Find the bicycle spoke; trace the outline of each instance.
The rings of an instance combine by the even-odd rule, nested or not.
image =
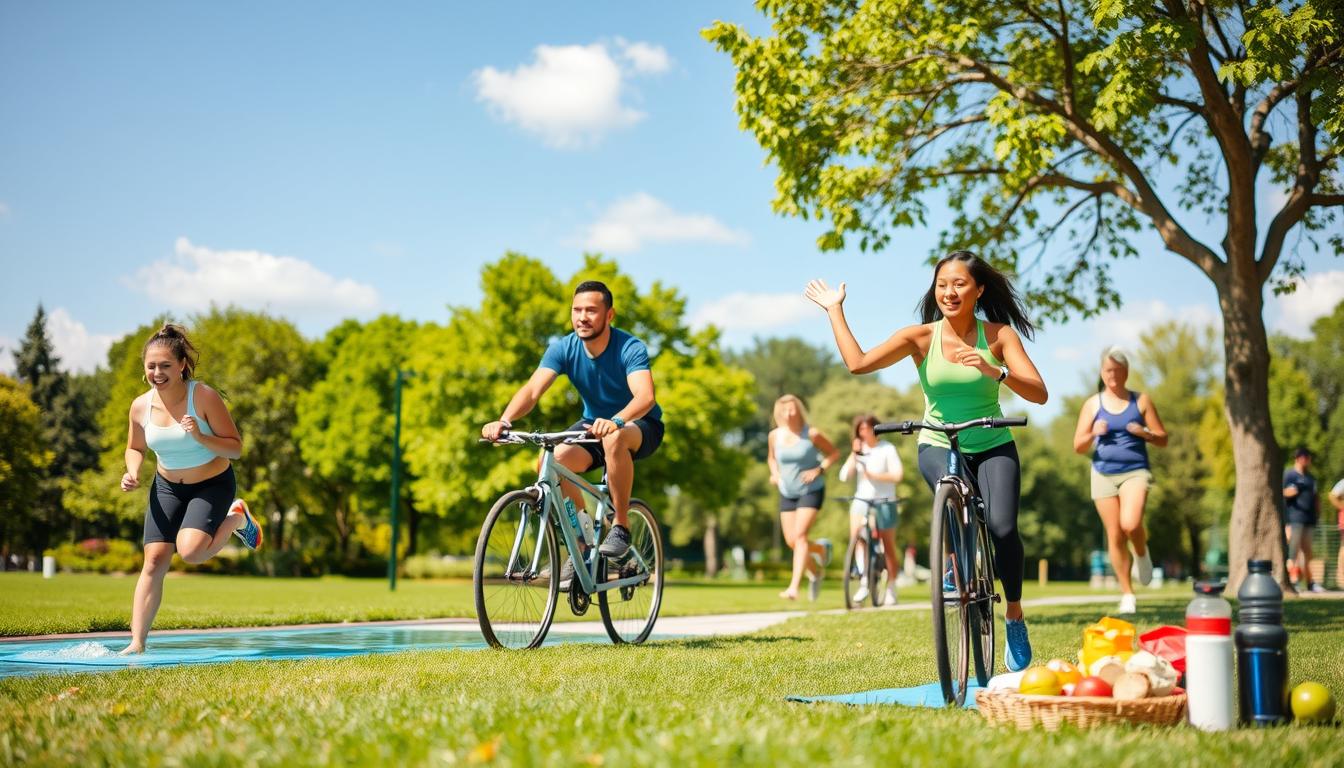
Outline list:
[[[510,648],[534,647],[543,640],[554,613],[556,575],[554,571],[556,547],[553,532],[545,525],[535,497],[529,492],[514,492],[500,499],[486,520],[477,548],[474,579],[478,618],[487,641],[492,645]]]
[[[644,641],[651,631],[660,607],[663,581],[663,556],[661,539],[657,524],[650,510],[640,502],[631,502],[629,513],[629,528],[631,540],[631,553],[617,561],[604,563],[605,581],[609,582],[643,575],[643,580],[633,584],[599,592],[597,598],[604,625],[614,643],[638,643]]]

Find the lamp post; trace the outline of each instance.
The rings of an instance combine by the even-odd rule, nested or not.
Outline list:
[[[398,518],[401,453],[400,437],[401,425],[401,397],[403,380],[414,375],[413,371],[398,369],[395,374],[394,389],[394,432],[392,456],[390,504],[390,523],[391,529],[388,571],[389,588],[392,592],[396,590],[397,552],[399,523]]]

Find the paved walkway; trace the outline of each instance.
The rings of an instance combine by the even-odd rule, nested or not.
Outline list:
[[[655,629],[655,634],[688,637],[734,635],[755,632],[797,617],[813,614],[822,615],[837,615],[849,613],[844,608],[837,608],[811,612],[798,610],[692,616],[660,616]],[[478,625],[475,618],[454,618],[450,619],[352,622],[279,626],[168,630],[155,630],[155,636],[248,631],[363,626],[403,626],[432,629],[437,628],[448,630],[475,629]],[[1029,599],[1022,601],[1025,607],[1069,605],[1114,604],[1117,598],[1115,593],[1107,591],[1091,595],[1063,596]],[[125,631],[79,633],[3,638],[0,643],[24,641],[72,639],[126,638],[130,634]],[[601,621],[557,622],[550,629],[551,634],[605,634]],[[919,601],[875,609],[879,611],[921,611],[929,609],[929,602]],[[1322,600],[1344,600],[1344,591],[1321,594],[1304,594],[1295,599]],[[563,604],[556,610],[566,610]]]

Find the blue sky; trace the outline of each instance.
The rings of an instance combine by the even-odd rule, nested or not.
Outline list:
[[[928,276],[924,263],[942,220],[936,215],[927,231],[904,231],[884,254],[821,254],[815,249],[816,224],[778,217],[769,210],[774,176],[753,138],[737,129],[731,63],[700,38],[699,30],[719,17],[765,29],[750,3],[93,3],[28,3],[0,0],[0,343],[0,369],[12,369],[9,352],[41,301],[52,314],[51,334],[68,365],[85,371],[99,362],[111,340],[166,310],[181,315],[223,302],[288,316],[313,338],[342,318],[391,312],[426,321],[443,321],[448,307],[477,301],[479,267],[510,249],[528,253],[568,276],[588,249],[611,255],[644,286],[661,279],[685,293],[694,322],[720,324],[730,345],[740,346],[756,335],[795,334],[830,343],[824,316],[801,300],[802,285],[814,275],[850,283],[850,320],[865,347],[908,322]],[[1029,349],[1056,394],[1077,391],[1103,343],[1130,343],[1152,322],[1174,318],[1210,323],[1218,317],[1212,286],[1195,270],[1145,237],[1140,261],[1118,264],[1115,275],[1128,307],[1095,320],[1048,328]],[[1295,298],[1268,305],[1270,328],[1296,334],[1344,297],[1344,263],[1309,252],[1307,280]],[[916,379],[905,362],[883,378],[903,387]]]

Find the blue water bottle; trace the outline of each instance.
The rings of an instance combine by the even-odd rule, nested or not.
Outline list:
[[[1283,611],[1282,592],[1271,572],[1272,563],[1267,560],[1251,560],[1248,564],[1248,573],[1238,592],[1238,622],[1234,635],[1237,654],[1238,692],[1241,724],[1267,727],[1290,722],[1287,632],[1282,623]]]

